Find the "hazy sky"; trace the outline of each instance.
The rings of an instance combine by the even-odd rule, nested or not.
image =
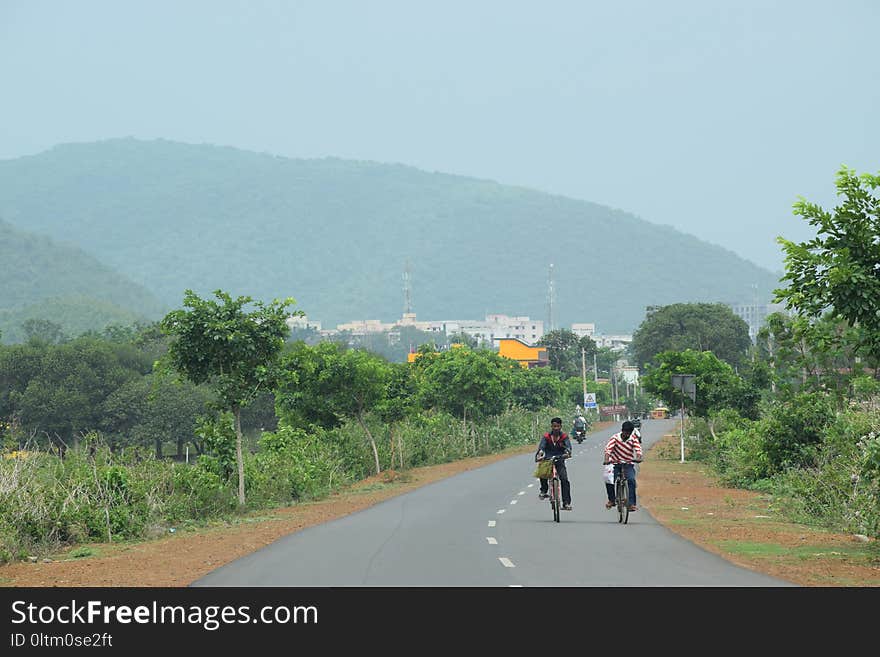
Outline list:
[[[815,233],[790,211],[798,194],[829,208],[836,204],[834,175],[842,163],[871,174],[880,172],[880,6],[875,0],[608,1],[352,0],[62,1],[0,0],[0,160],[36,153],[59,143],[127,136],[220,144],[294,157],[336,157],[399,163],[530,187],[623,209],[651,222],[669,225],[730,249],[774,271],[783,269],[777,234],[803,241]],[[619,248],[624,245],[594,245],[585,233],[582,248]],[[569,236],[560,236],[559,250],[570,248]]]

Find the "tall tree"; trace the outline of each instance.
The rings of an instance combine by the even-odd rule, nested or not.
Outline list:
[[[232,412],[235,424],[239,505],[245,505],[244,469],[242,451],[241,408],[249,403],[260,392],[274,384],[277,362],[289,330],[286,320],[291,315],[303,315],[302,311],[288,312],[287,308],[295,303],[295,299],[273,300],[268,306],[257,300],[254,311],[246,312],[245,307],[254,301],[250,296],[240,296],[235,299],[220,289],[213,292],[218,301],[200,299],[192,290],[185,290],[184,306],[190,310],[181,309],[169,312],[161,322],[162,329],[173,338],[167,354],[173,366],[194,384],[208,383],[213,389],[223,410]]]
[[[562,373],[565,378],[580,375],[582,368],[582,355],[589,358],[592,364],[592,357],[597,348],[595,342],[587,336],[580,337],[568,329],[558,329],[549,332],[542,336],[537,344],[547,347],[550,367]]]
[[[799,244],[777,237],[785,252],[785,273],[781,280],[788,281],[788,286],[775,290],[777,301],[783,301],[800,316],[811,319],[818,318],[829,309],[852,326],[863,328],[860,341],[867,351],[874,367],[880,363],[880,261],[880,197],[873,191],[880,187],[880,175],[858,174],[846,166],[840,168],[836,177],[837,194],[843,201],[831,212],[800,197],[794,205],[793,214],[802,217],[818,230],[816,238]]]
[[[761,394],[737,375],[729,364],[722,361],[709,351],[698,352],[693,350],[686,350],[682,352],[667,351],[656,356],[657,366],[649,365],[647,374],[641,379],[645,391],[662,399],[672,408],[676,408],[683,404],[692,414],[702,417],[707,417],[712,413],[727,408],[735,409],[745,416],[755,418],[757,413],[757,402]],[[672,386],[671,378],[672,374],[694,374],[696,387],[696,402],[683,395]]]
[[[418,383],[420,400],[427,406],[437,408],[462,418],[465,437],[470,433],[468,421],[492,416],[501,413],[511,398],[510,390],[514,373],[521,367],[517,362],[500,356],[494,351],[486,349],[471,350],[467,346],[440,352],[425,352],[416,362],[418,367],[413,371]],[[476,453],[476,436],[473,437],[472,449]]]
[[[698,351],[710,351],[720,359],[735,367],[742,363],[746,357],[751,344],[747,323],[724,304],[694,303],[679,303],[655,308],[649,308],[646,318],[634,332],[630,350],[640,368],[654,361],[657,354],[667,351],[683,351],[687,349]]]
[[[394,467],[395,447],[401,470],[405,465],[404,445],[402,434],[395,442],[395,430],[399,422],[406,418],[415,407],[416,392],[417,392],[412,374],[412,367],[407,363],[389,363],[389,376],[385,394],[376,409],[383,421],[388,425],[390,444],[390,468]]]

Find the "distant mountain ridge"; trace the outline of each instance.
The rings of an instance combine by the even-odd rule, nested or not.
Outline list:
[[[71,336],[92,329],[101,329],[109,323],[128,323],[156,319],[163,315],[167,307],[148,291],[103,264],[77,247],[59,243],[45,236],[28,233],[0,220],[0,281],[0,325],[4,342],[19,341],[23,338],[19,324],[26,319],[41,317],[55,321]]]
[[[630,332],[642,321],[646,306],[685,301],[752,302],[756,284],[759,299],[767,300],[779,277],[724,249],[667,227],[600,205],[491,181],[419,170],[412,167],[336,159],[300,160],[210,145],[193,145],[160,140],[116,139],[93,143],[63,145],[33,156],[0,161],[0,216],[19,226],[73,243],[154,293],[168,306],[179,307],[186,287],[206,296],[218,288],[264,300],[292,295],[308,316],[328,326],[358,318],[396,319],[404,309],[403,270],[410,260],[413,307],[419,319],[483,318],[489,312],[548,319],[548,272],[553,264],[554,318],[559,326],[592,321],[602,333]]]

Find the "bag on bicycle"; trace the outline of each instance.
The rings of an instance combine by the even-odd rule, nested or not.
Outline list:
[[[550,478],[552,475],[552,461],[541,461],[537,463],[535,471],[533,476],[537,478],[546,479]]]

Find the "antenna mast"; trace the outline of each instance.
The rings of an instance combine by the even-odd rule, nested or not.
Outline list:
[[[556,329],[555,320],[555,291],[553,273],[553,269],[554,265],[551,263],[549,267],[547,302],[548,332]]]
[[[412,299],[411,276],[410,278],[411,270],[410,260],[407,258],[403,275],[404,289],[404,314],[408,314],[412,313]]]

